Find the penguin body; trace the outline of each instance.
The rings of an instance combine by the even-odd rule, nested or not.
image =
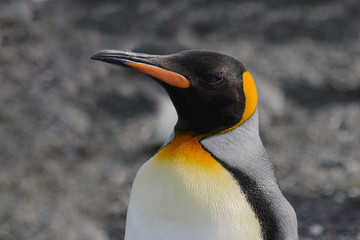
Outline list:
[[[141,167],[135,178],[130,198],[127,217],[125,240],[155,240],[176,239],[237,240],[278,239],[290,240],[297,239],[297,224],[295,212],[282,194],[278,186],[273,169],[259,136],[256,87],[250,74],[240,62],[228,56],[216,53],[203,51],[187,51],[172,55],[159,56],[113,51],[103,51],[94,55],[92,59],[118,64],[134,68],[152,77],[160,83],[168,93],[178,113],[178,120],[173,134],[157,153]]]
[[[127,219],[126,234],[126,239],[175,239],[234,239],[234,236],[242,236],[242,239],[261,239],[260,226],[255,214],[248,202],[245,195],[231,174],[225,169],[212,157],[210,153],[203,149],[197,137],[186,136],[177,136],[166,146],[162,149],[140,169],[133,184]]]

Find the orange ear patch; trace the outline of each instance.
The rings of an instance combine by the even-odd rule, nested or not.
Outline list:
[[[258,98],[257,95],[257,91],[255,83],[252,76],[249,72],[248,72],[247,71],[243,73],[243,89],[245,96],[245,109],[240,124],[242,123],[251,117],[254,113],[256,109],[257,105]]]
[[[160,80],[170,85],[180,88],[186,88],[190,87],[190,82],[183,76],[179,74],[162,68],[147,64],[142,63],[130,62],[124,62],[122,63],[126,65],[134,68],[140,71],[141,72]]]
[[[254,113],[256,109],[257,105],[257,99],[258,101],[256,86],[252,76],[248,71],[247,71],[243,73],[243,89],[245,97],[245,107],[242,118],[241,118],[240,122],[235,125],[234,126],[219,133],[220,134],[231,130],[234,129],[239,126],[251,117]]]

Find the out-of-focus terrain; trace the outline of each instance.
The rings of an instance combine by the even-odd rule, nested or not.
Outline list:
[[[114,240],[123,238],[126,208],[132,181],[137,170],[156,150],[169,133],[175,120],[174,113],[164,91],[148,78],[125,69],[89,60],[90,55],[101,49],[118,49],[160,54],[172,53],[186,49],[207,49],[228,54],[242,61],[255,78],[259,93],[262,138],[277,171],[280,185],[297,212],[301,239],[337,239],[349,240],[360,239],[360,13],[360,4],[357,0],[277,1],[136,1],[0,0],[0,240],[61,239]]]

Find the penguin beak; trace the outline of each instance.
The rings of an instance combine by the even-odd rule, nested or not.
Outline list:
[[[104,50],[98,52],[91,56],[91,60],[96,60],[103,61],[108,63],[120,65],[133,68],[141,72],[159,80],[165,83],[178,88],[186,88],[190,87],[190,81],[180,74],[165,68],[156,63],[156,59],[160,58],[163,56],[156,55],[152,55],[137,53],[120,51],[112,50]]]

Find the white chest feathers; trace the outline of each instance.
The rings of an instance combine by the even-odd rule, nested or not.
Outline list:
[[[127,216],[125,240],[132,240],[246,240],[253,240],[262,239],[260,224],[240,187],[228,171],[224,168],[203,149],[199,143],[184,136],[177,138],[141,167],[133,184]]]

